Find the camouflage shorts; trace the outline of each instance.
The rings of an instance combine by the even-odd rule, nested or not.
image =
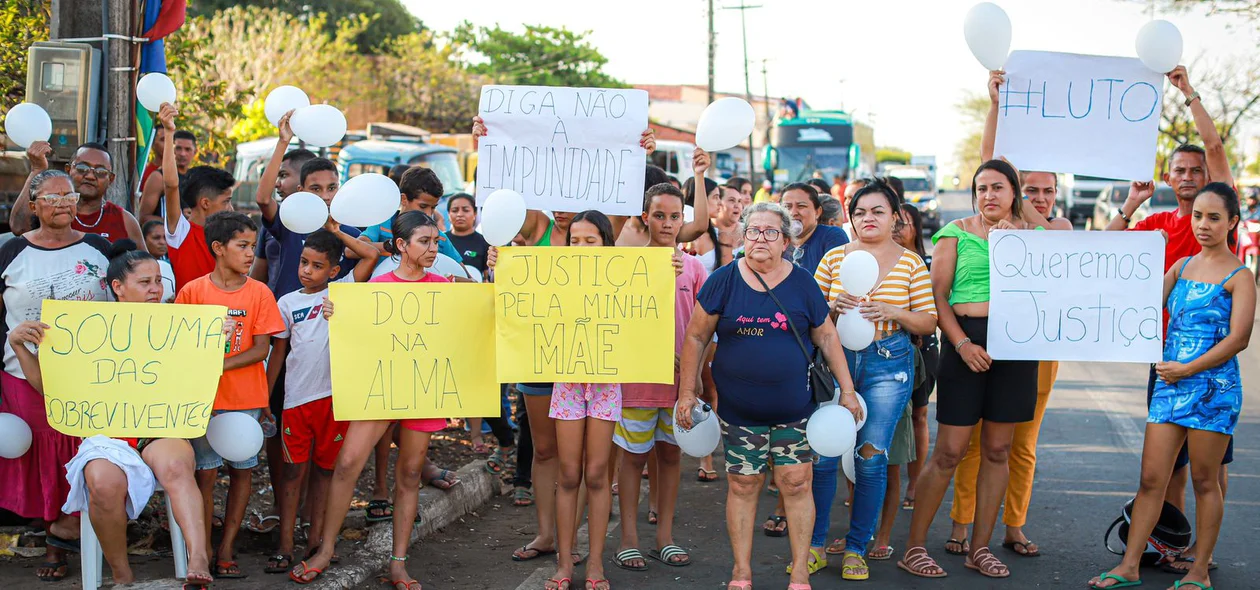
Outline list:
[[[722,421],[721,425],[726,453],[727,472],[739,475],[757,475],[765,472],[770,460],[780,466],[812,463],[812,451],[806,439],[806,419],[793,423],[771,426],[736,426]]]

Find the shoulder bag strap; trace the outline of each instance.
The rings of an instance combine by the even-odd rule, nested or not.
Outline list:
[[[809,353],[800,334],[791,319],[789,311],[783,305],[773,293],[771,289],[758,272],[753,269],[749,265],[749,269],[754,275],[765,290],[772,300],[784,315],[789,326],[811,370],[813,369],[814,362]]]

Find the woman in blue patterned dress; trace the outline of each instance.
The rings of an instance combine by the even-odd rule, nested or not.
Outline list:
[[[1092,588],[1117,588],[1137,585],[1142,552],[1161,512],[1164,494],[1180,447],[1188,441],[1196,504],[1196,559],[1184,578],[1176,583],[1175,588],[1210,589],[1209,566],[1223,516],[1223,500],[1218,475],[1226,447],[1239,418],[1243,393],[1237,354],[1247,347],[1252,329],[1256,298],[1255,278],[1231,250],[1241,212],[1237,193],[1225,183],[1210,183],[1199,194],[1194,203],[1192,225],[1195,236],[1203,251],[1175,263],[1164,279],[1164,291],[1169,320],[1162,363],[1155,365],[1158,378],[1147,421],[1139,492],[1134,503],[1125,556],[1119,566],[1089,582]]]

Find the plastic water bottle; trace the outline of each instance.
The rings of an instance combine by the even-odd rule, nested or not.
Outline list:
[[[266,419],[260,420],[260,425],[265,438],[270,438],[275,437],[278,431],[276,423],[274,419]]]
[[[693,428],[698,424],[704,421],[710,417],[712,410],[711,406],[705,402],[701,401],[691,409],[691,419],[693,424]]]

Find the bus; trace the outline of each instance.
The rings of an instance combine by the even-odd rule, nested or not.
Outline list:
[[[874,131],[870,126],[854,121],[851,115],[843,111],[818,111],[804,110],[796,118],[776,119],[773,127],[771,145],[767,148],[764,166],[768,178],[772,178],[775,185],[806,181],[817,173],[829,183],[834,175],[847,174],[849,178],[872,174],[875,167]]]

